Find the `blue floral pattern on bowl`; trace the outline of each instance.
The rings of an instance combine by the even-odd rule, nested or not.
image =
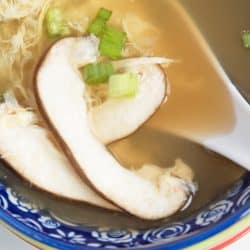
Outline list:
[[[226,228],[237,221],[243,216],[250,214],[250,173],[248,173],[226,193],[223,197],[195,215],[193,215],[184,221],[173,223],[164,227],[138,231],[136,230],[127,230],[113,231],[106,228],[88,228],[83,229],[80,225],[73,225],[59,221],[51,215],[44,211],[40,210],[21,198],[10,188],[0,182],[0,218],[5,222],[18,231],[31,238],[58,249],[65,249],[100,248],[135,248],[146,247],[152,249],[179,249],[198,242]]]

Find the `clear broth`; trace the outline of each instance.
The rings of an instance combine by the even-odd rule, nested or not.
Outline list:
[[[167,77],[171,86],[171,95],[167,103],[163,105],[154,117],[135,133],[127,138],[109,146],[110,150],[117,156],[120,161],[128,167],[135,167],[145,163],[153,163],[165,167],[171,166],[177,158],[181,158],[193,168],[199,189],[190,207],[186,210],[166,219],[154,222],[146,222],[124,214],[114,213],[82,204],[62,200],[39,191],[26,184],[11,171],[1,165],[0,176],[22,196],[30,200],[37,206],[48,211],[57,217],[68,222],[91,226],[100,226],[112,228],[146,228],[164,225],[168,222],[175,220],[180,220],[202,208],[221,195],[246,172],[241,167],[226,159],[174,134],[189,136],[195,133],[201,135],[214,134],[230,129],[234,124],[234,115],[231,105],[230,96],[223,86],[222,81],[211,63],[199,41],[193,33],[193,29],[186,20],[186,16],[177,5],[177,1],[158,0],[154,2],[150,0],[130,1],[95,0],[64,0],[57,3],[58,7],[64,8],[68,16],[80,18],[85,15],[92,17],[101,6],[114,10],[113,24],[119,25],[124,14],[133,13],[153,25],[158,29],[156,42],[151,51],[154,55],[165,56],[180,60],[180,62],[173,65],[166,70]],[[52,42],[44,38],[42,50],[34,56],[34,61],[38,62],[40,57]],[[27,87],[31,87],[35,68],[26,72]]]

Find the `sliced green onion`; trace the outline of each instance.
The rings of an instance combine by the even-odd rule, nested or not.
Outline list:
[[[132,97],[136,96],[137,93],[139,88],[139,79],[137,74],[131,73],[125,73],[123,74],[118,74],[112,75],[109,79],[109,92],[108,90],[109,97],[115,98]]]
[[[106,8],[102,8],[98,11],[97,18],[105,19],[103,20],[108,21],[110,18],[112,14],[112,11],[105,9]]]
[[[110,76],[115,73],[114,69],[111,63],[97,63],[93,64],[89,64],[84,67],[82,71],[83,78],[86,84],[99,84],[107,82]]]
[[[95,19],[88,29],[88,32],[93,34],[97,36],[99,36],[100,35],[102,31],[104,26],[105,26],[106,21],[105,21],[102,19]]]
[[[110,27],[106,25],[112,14],[112,11],[102,8],[98,11],[98,12],[97,16],[95,18],[91,23],[88,29],[88,32],[94,34],[99,37],[101,38],[100,45],[99,49],[101,53],[101,55],[109,57],[113,59],[117,59],[121,57],[122,56],[122,52],[125,46],[126,38],[126,33],[123,32]]]
[[[115,29],[110,27],[105,26],[103,30],[102,37],[99,49],[102,56],[106,56],[112,58],[112,59],[116,59],[121,58],[123,50],[125,46],[126,38],[126,33]]]
[[[102,8],[98,11],[97,15],[91,23],[88,29],[88,32],[97,35],[95,36],[100,36],[107,22],[110,18],[112,14],[112,11]]]
[[[243,44],[245,48],[250,48],[250,31],[243,31],[242,34],[242,38]]]
[[[70,30],[66,23],[66,21],[64,20],[62,12],[58,9],[57,8],[53,9],[49,9],[47,13],[45,18],[45,22],[48,34],[52,37],[61,36],[66,36],[70,34]]]

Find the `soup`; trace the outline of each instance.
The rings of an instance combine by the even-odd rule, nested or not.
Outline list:
[[[101,6],[115,11],[111,22],[115,27],[120,27],[126,15],[131,15],[146,24],[150,24],[147,31],[152,38],[148,41],[141,40],[137,41],[149,55],[162,56],[178,60],[165,70],[171,87],[171,94],[168,100],[153,117],[136,132],[128,137],[109,146],[112,153],[128,168],[136,168],[145,163],[151,163],[167,167],[173,165],[176,159],[180,158],[190,166],[195,174],[195,179],[199,187],[191,205],[184,211],[178,213],[170,218],[155,222],[144,222],[131,216],[115,213],[93,208],[83,204],[79,205],[63,200],[58,200],[53,197],[37,191],[27,185],[23,185],[22,181],[4,167],[1,168],[1,176],[6,178],[6,182],[15,188],[21,195],[30,199],[38,206],[46,209],[62,220],[90,225],[106,226],[116,228],[124,227],[145,228],[166,223],[166,220],[170,221],[183,218],[206,205],[227,190],[229,186],[237,180],[244,174],[244,170],[232,162],[185,139],[183,137],[191,138],[195,135],[202,136],[213,135],[231,129],[234,124],[234,114],[232,109],[230,97],[223,87],[222,80],[215,70],[213,65],[206,53],[206,50],[197,37],[191,24],[187,19],[186,15],[175,1],[157,1],[152,8],[152,1],[147,0],[135,1],[117,1],[105,0],[73,1],[64,0],[57,3],[57,7],[63,10],[67,18],[76,21],[81,20],[83,26],[85,25],[84,16],[92,18]],[[39,45],[40,51],[34,51],[32,61],[25,67],[24,78],[25,88],[32,90],[34,76],[36,67],[42,56],[54,41],[44,34]],[[2,86],[4,90],[4,82]]]

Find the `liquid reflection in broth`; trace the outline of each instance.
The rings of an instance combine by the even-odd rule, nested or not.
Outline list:
[[[189,208],[167,219],[154,222],[146,222],[125,214],[114,213],[77,203],[62,200],[37,190],[25,183],[11,171],[1,165],[0,172],[0,177],[17,192],[22,196],[30,200],[37,206],[48,211],[58,217],[72,223],[79,223],[83,225],[109,227],[114,229],[123,228],[148,228],[165,225],[169,222],[182,219],[200,209],[222,194],[245,173],[243,169],[230,161],[218,155],[207,150],[196,144],[174,135],[171,133],[190,134],[196,133],[201,135],[214,134],[232,129],[234,122],[234,114],[231,103],[231,98],[224,86],[221,78],[216,71],[188,22],[186,22],[186,17],[177,6],[175,0],[159,0],[155,1],[149,0],[132,1],[94,0],[78,0],[72,1],[65,0],[57,2],[58,7],[63,8],[69,17],[79,19],[85,16],[93,16],[99,7],[105,7],[114,10],[113,24],[119,26],[125,14],[131,13],[151,24],[155,29],[155,44],[150,45],[151,54],[180,60],[168,68],[166,72],[171,86],[171,95],[167,103],[163,105],[157,114],[138,131],[129,137],[109,146],[109,148],[120,161],[127,167],[136,167],[146,163],[151,163],[166,167],[172,166],[176,158],[180,158],[193,168],[197,182],[199,186],[199,190]],[[31,87],[33,76],[32,70],[26,72],[27,86]],[[53,42],[44,39],[44,50]],[[34,61],[38,61],[39,54]]]

